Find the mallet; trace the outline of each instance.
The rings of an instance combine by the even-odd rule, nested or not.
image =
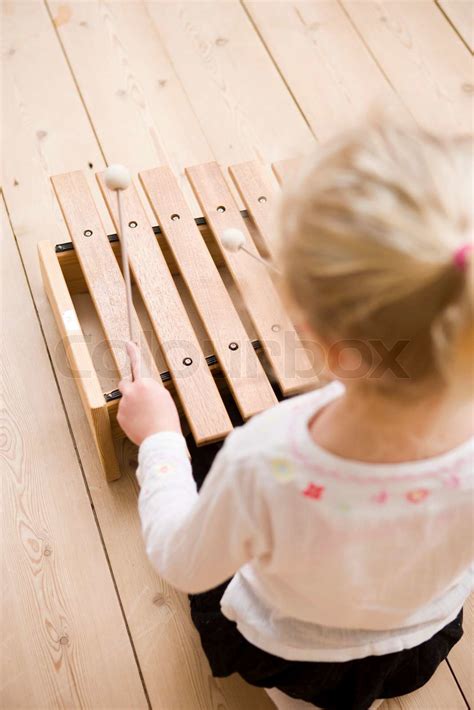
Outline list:
[[[117,201],[119,228],[119,237],[121,246],[122,264],[123,274],[125,283],[127,310],[129,336],[129,340],[134,342],[133,331],[133,317],[132,319],[133,307],[131,281],[126,236],[123,227],[120,193],[129,187],[131,180],[129,172],[124,165],[114,164],[107,167],[104,176],[105,183],[108,188],[116,192],[117,196]]]
[[[228,228],[222,233],[221,242],[225,249],[230,252],[235,253],[241,250],[264,266],[272,269],[275,273],[279,274],[281,273],[270,261],[266,260],[249,250],[245,245],[245,236],[241,230],[234,228]]]

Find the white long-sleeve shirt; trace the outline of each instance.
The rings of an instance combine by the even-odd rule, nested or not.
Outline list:
[[[326,388],[288,400],[257,416],[229,435],[198,495],[183,436],[168,431],[150,436],[140,447],[138,476],[141,487],[139,506],[147,552],[158,572],[176,588],[192,593],[208,590],[234,575],[221,601],[222,611],[251,643],[273,654],[292,660],[340,661],[393,652],[421,644],[454,618],[473,587],[473,468],[474,438],[443,455],[426,460],[395,464],[368,464],[341,458],[319,447],[310,437],[308,423],[315,413],[345,390],[336,382]]]

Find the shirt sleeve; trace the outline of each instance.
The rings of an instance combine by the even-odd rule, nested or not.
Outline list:
[[[138,478],[141,485],[139,508],[147,554],[153,565],[163,578],[177,588],[190,593],[199,593],[218,585],[230,577],[250,559],[265,554],[266,544],[262,528],[254,518],[255,504],[254,475],[250,466],[245,467],[232,461],[227,443],[220,451],[199,493],[195,484],[184,438],[176,432],[161,432],[147,438],[140,446]]]

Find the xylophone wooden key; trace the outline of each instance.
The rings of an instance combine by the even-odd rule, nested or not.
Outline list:
[[[121,196],[123,221],[131,269],[149,316],[195,440],[199,445],[223,438],[233,428],[212,375],[208,367],[203,353],[157,240],[133,183]],[[106,187],[103,173],[97,175],[99,184],[114,224],[118,227],[117,204],[114,193]]]
[[[300,341],[279,297],[266,267],[240,252],[232,253],[221,247],[221,239],[224,231],[231,228],[240,229],[246,237],[246,247],[257,255],[258,253],[217,162],[187,168],[186,172],[209,225],[217,239],[223,257],[232,275],[256,329],[265,352],[272,366],[276,378],[284,394],[294,393],[313,386],[317,381],[308,353]]]
[[[241,198],[246,208],[257,228],[266,249],[270,255],[275,255],[275,244],[271,234],[274,230],[275,217],[274,213],[276,196],[274,188],[261,165],[255,161],[251,161],[229,166],[229,172],[237,188]]]
[[[130,371],[124,345],[127,339],[127,310],[125,288],[123,277],[110,245],[85,177],[81,171],[77,171],[52,177],[52,183],[73,242],[87,285],[112,353],[115,364],[121,377],[129,377]],[[142,369],[144,374],[161,382],[159,373],[143,333],[137,314],[133,311],[133,332],[141,334],[140,343],[142,354]]]
[[[216,355],[244,420],[276,403],[276,398],[222,279],[171,170],[166,166],[140,173],[141,182],[191,295],[197,310],[207,330]]]

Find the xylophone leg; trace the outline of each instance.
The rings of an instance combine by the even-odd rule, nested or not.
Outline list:
[[[90,409],[90,422],[93,433],[96,446],[101,464],[103,468],[107,481],[111,482],[120,478],[121,474],[111,433],[110,419],[106,405],[102,407]]]

